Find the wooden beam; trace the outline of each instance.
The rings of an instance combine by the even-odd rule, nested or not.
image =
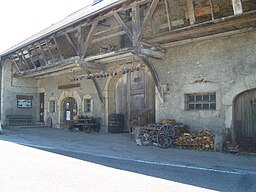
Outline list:
[[[138,41],[141,39],[143,32],[144,34],[145,28],[149,20],[151,19],[154,12],[158,4],[159,0],[153,0],[148,10],[141,26],[140,30],[138,34],[137,41]]]
[[[57,41],[55,37],[54,36],[52,37],[57,48],[59,55],[62,61],[64,58],[62,54],[59,46]]]
[[[165,2],[166,14],[168,23],[169,31],[171,30],[171,21],[169,8],[169,4],[168,0],[165,0]]]
[[[10,55],[11,59],[16,66],[16,67],[18,71],[18,72],[22,72],[21,71],[17,63],[12,55]]]
[[[78,28],[78,37],[77,46],[78,52],[79,54],[77,55],[81,56],[82,54],[82,48],[83,50],[82,46],[83,48],[84,39],[84,35],[82,30],[82,26],[80,25]]]
[[[143,56],[137,55],[137,57],[140,63],[145,64],[148,68],[151,74],[155,85],[158,91],[159,97],[162,104],[164,102],[163,91],[158,75],[153,65],[148,58]]]
[[[243,10],[241,0],[232,0],[233,9],[234,13],[234,15],[238,15],[243,13]]]
[[[197,25],[197,27],[189,28],[181,30],[174,31],[160,34],[145,41],[148,43],[160,43],[168,41],[175,41],[180,38],[185,38],[190,36],[191,35],[195,36],[196,34],[200,34],[205,32],[212,32],[217,31],[223,28],[226,28],[234,26],[240,26],[243,24],[249,23],[256,22],[256,15],[247,15],[246,17],[238,18],[235,20],[229,20],[223,21],[222,19],[218,20],[214,20],[216,21],[213,23],[209,23],[209,24],[205,26],[201,26],[202,24]],[[203,34],[201,35],[202,37],[203,35]]]
[[[97,80],[94,78],[92,78],[92,81],[95,87],[98,94],[100,100],[103,105],[105,106],[105,101],[103,96],[102,91]]]
[[[82,51],[81,59],[82,59],[84,58],[86,54],[90,44],[91,44],[92,39],[94,35],[95,30],[98,24],[98,19],[95,19],[95,20],[92,25],[85,41],[84,44]]]
[[[64,32],[64,34],[66,38],[75,51],[77,55],[78,57],[79,55],[79,53],[77,48],[72,41],[68,33],[66,32]]]
[[[159,59],[165,59],[165,53],[155,50],[148,49],[144,48],[141,48],[140,50],[142,55],[148,56],[152,58]]]
[[[194,8],[193,4],[193,0],[187,0],[187,6],[188,12],[190,23],[191,25],[195,24],[196,19],[195,18]]]
[[[21,56],[23,60],[28,68],[29,70],[30,68],[28,62],[27,63],[25,56],[24,58],[23,50],[21,50],[20,54],[21,52]]]
[[[131,41],[133,40],[132,37],[132,33],[121,17],[119,15],[117,12],[113,12],[114,15],[117,20],[121,25],[124,30]]]
[[[39,42],[38,45],[38,46],[41,53],[42,54],[45,65],[48,65],[48,62],[44,53],[44,51],[41,46]]]
[[[54,58],[54,57],[50,47],[49,46],[47,39],[45,42],[49,53],[51,57],[52,61]]]
[[[16,52],[17,55],[19,59],[20,63],[21,64],[25,66],[26,66],[27,69],[31,69],[29,67],[22,57],[22,53],[21,55],[20,52]],[[22,61],[23,61],[23,62],[22,63]]]
[[[133,41],[133,45],[135,48],[139,48],[139,45],[138,36],[141,19],[140,16],[140,8],[138,4],[137,3],[132,5],[132,32],[133,36],[132,36],[133,38],[132,43]]]
[[[114,33],[107,36],[105,36],[92,40],[91,44],[92,43],[95,43],[108,39],[118,36],[120,36],[126,34],[126,32],[124,31],[119,31],[121,32]]]

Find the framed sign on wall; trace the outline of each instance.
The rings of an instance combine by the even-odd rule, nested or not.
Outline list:
[[[32,101],[31,100],[23,99],[17,99],[17,107],[20,108],[31,108],[32,106]]]
[[[17,100],[17,107],[20,108],[32,108],[32,102],[33,96],[22,95],[18,95],[16,96]]]

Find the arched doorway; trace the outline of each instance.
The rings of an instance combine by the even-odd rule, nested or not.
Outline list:
[[[236,97],[234,101],[234,110],[235,122],[234,120],[235,133],[236,139],[240,146],[243,151],[256,152],[256,89],[252,89],[244,92],[236,96]]]
[[[71,97],[67,97],[69,98],[64,99],[62,104],[63,114],[62,112],[64,122],[64,126],[68,127],[66,126],[68,125],[70,120],[73,120],[73,116],[77,114],[77,103],[75,99]]]

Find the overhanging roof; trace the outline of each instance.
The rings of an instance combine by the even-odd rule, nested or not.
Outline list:
[[[28,46],[28,45],[46,37],[55,33],[78,22],[93,16],[99,13],[121,4],[130,0],[104,0],[99,3],[92,5],[92,4],[81,9],[66,17],[62,20],[61,21],[56,23],[45,29],[34,35],[23,41],[12,47],[0,54],[0,58],[23,47]]]

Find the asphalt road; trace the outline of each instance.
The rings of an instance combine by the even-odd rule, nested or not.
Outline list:
[[[75,152],[59,149],[39,147],[32,147],[16,144],[12,142],[0,140],[0,191],[9,192],[30,192],[40,191],[55,192],[62,191],[60,192],[101,191],[143,192],[192,191],[255,191],[256,187],[256,174],[252,173],[247,173],[227,171],[206,170],[195,169],[188,167],[176,167],[171,165],[165,164],[134,160],[96,155],[80,152]]]

